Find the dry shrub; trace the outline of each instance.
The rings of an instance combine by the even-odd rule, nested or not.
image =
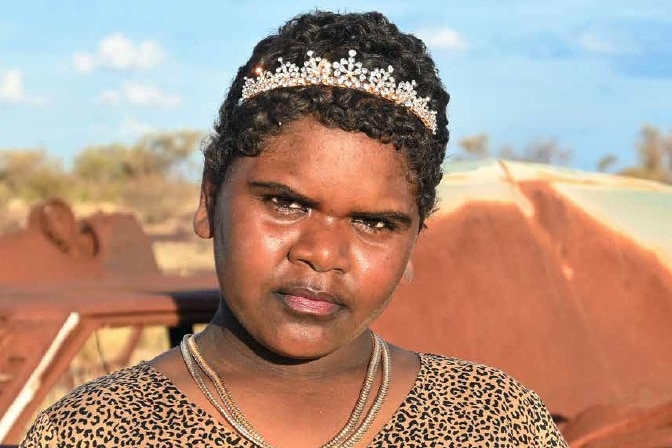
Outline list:
[[[41,149],[14,149],[12,150],[0,150],[0,205],[4,205],[13,198],[20,198],[34,202],[56,196],[70,198],[72,191],[72,179],[62,168],[60,160],[50,157]]]
[[[154,224],[174,219],[190,221],[190,216],[197,202],[199,191],[198,185],[182,180],[170,180],[160,176],[144,176],[144,177],[127,181],[121,192],[120,199],[121,203],[135,212],[143,223]]]

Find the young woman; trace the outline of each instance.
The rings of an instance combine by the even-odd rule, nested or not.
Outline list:
[[[83,385],[40,415],[22,446],[291,447],[428,447],[433,446],[566,447],[538,396],[506,375],[491,368],[451,358],[411,352],[389,345],[368,328],[384,309],[407,269],[417,236],[433,209],[448,137],[446,111],[448,97],[422,41],[400,31],[381,14],[339,14],[316,12],[293,18],[276,33],[258,43],[249,61],[241,67],[222,106],[212,138],[206,149],[201,198],[193,223],[198,236],[214,239],[214,253],[222,298],[218,312],[203,333],[186,337],[181,346],[154,359]]]

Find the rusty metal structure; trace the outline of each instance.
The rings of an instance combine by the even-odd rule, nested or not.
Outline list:
[[[375,329],[394,343],[417,351],[443,353],[488,364],[505,370],[539,392],[572,448],[663,448],[672,446],[672,249],[672,242],[654,225],[672,211],[672,188],[663,185],[562,171],[530,165],[496,161],[449,172],[440,187],[442,211],[430,219],[413,255],[414,278],[399,288],[392,303],[375,324]],[[90,334],[99,327],[155,324],[175,327],[208,320],[220,299],[214,276],[170,277],[160,273],[146,236],[134,218],[124,215],[95,215],[78,222],[65,204],[56,201],[34,209],[27,231],[0,239],[0,442],[16,443],[23,424]],[[604,199],[607,190],[623,195],[647,228],[643,239],[635,227],[619,226],[631,218],[613,198]],[[4,254],[16,247],[10,261]],[[641,202],[631,202],[634,194]]]
[[[134,216],[125,214],[97,214],[78,221],[69,206],[61,200],[52,200],[34,207],[29,215],[27,229],[0,236],[0,443],[18,443],[23,430],[46,395],[66,371],[72,360],[93,332],[100,328],[130,326],[136,328],[122,350],[126,359],[135,346],[142,326],[158,325],[176,329],[210,320],[219,300],[214,275],[208,274],[187,277],[167,276],[160,273],[149,240]]]
[[[70,207],[62,200],[54,199],[31,208],[27,228],[10,234],[0,235],[0,285],[15,284],[60,283],[85,279],[97,279],[108,278],[129,279],[160,274],[149,240],[136,219],[130,214],[108,214],[98,213],[81,220],[76,219]]]

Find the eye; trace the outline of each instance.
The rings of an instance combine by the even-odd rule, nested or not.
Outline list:
[[[394,230],[394,225],[390,222],[388,220],[376,218],[357,218],[353,220],[353,224],[357,227],[366,232],[371,233],[375,233]]]
[[[263,201],[276,212],[280,214],[287,215],[291,215],[307,213],[309,209],[299,202],[290,197],[276,196],[266,196]]]

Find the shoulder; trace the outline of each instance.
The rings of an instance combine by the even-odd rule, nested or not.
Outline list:
[[[476,412],[486,419],[507,417],[513,413],[525,410],[529,406],[536,406],[536,395],[513,377],[498,369],[485,365],[460,359],[431,354],[420,354],[421,366],[418,381],[421,386],[421,393],[426,394],[426,398],[439,403],[441,408],[445,408],[452,413],[456,410],[464,409],[470,412]]]
[[[551,417],[538,395],[508,374],[498,369],[485,365],[460,359],[431,354],[420,354],[421,368],[418,380],[421,392],[433,407],[432,411],[444,415],[454,429],[456,422],[458,427],[471,428],[469,432],[480,434],[487,439],[502,437],[517,445],[526,446],[562,447],[566,446]]]
[[[420,374],[424,377],[423,380],[432,383],[440,389],[444,389],[452,395],[479,397],[485,396],[500,395],[511,399],[529,394],[530,390],[508,374],[496,368],[466,360],[433,354],[419,354],[422,366]]]
[[[82,385],[73,390],[47,409],[44,414],[57,418],[70,414],[75,410],[82,415],[87,408],[92,412],[99,412],[109,407],[124,409],[121,405],[135,402],[153,400],[152,394],[147,392],[153,390],[163,390],[171,384],[163,377],[151,368],[149,364],[143,362],[137,365],[125,368],[98,378]]]
[[[147,363],[143,362],[135,366],[122,369],[79,386],[41,413],[34,422],[21,446],[25,447],[68,446],[86,440],[96,440],[102,437],[115,439],[110,434],[112,426],[116,429],[138,427],[140,422],[147,421],[149,414],[164,405],[170,405],[170,396],[178,396],[179,392],[168,379],[164,377]],[[174,405],[179,406],[179,399]]]
[[[120,370],[80,386],[40,414],[26,436],[20,448],[35,448],[83,446],[182,447],[221,446],[247,446],[237,434],[221,430],[216,421],[188,399],[173,382],[148,363],[144,362],[135,366]]]

